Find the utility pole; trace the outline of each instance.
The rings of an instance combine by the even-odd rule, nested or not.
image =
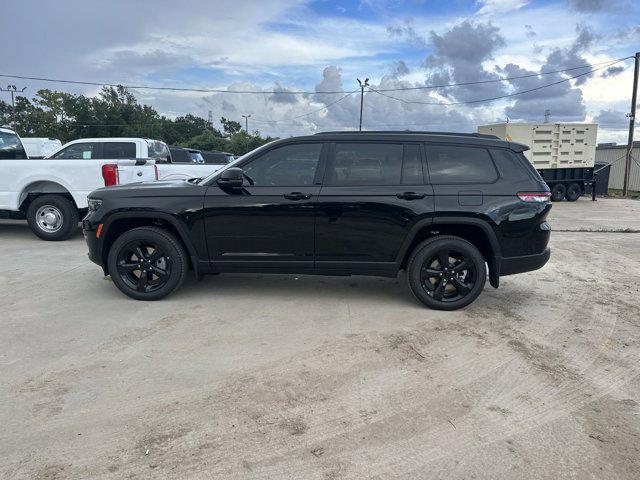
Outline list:
[[[550,109],[546,109],[544,113],[544,123],[549,123],[550,111]]]
[[[636,52],[635,56],[634,75],[632,96],[631,111],[628,115],[629,119],[629,127],[628,142],[626,156],[625,169],[623,187],[623,196],[627,197],[631,162],[632,156],[635,121],[637,98],[638,81],[640,64],[640,52]]]
[[[359,131],[362,131],[363,107],[364,89],[364,88],[369,86],[369,82],[368,84],[369,79],[367,78],[366,77],[363,83],[359,78],[357,80],[359,84],[361,91],[360,113],[359,127]]]
[[[209,110],[208,113],[208,123],[210,128],[213,129],[213,117],[212,110]]]
[[[242,116],[245,120],[245,130],[248,134],[249,133],[248,124],[248,118],[251,117],[251,114],[247,115],[242,115]]]
[[[25,91],[27,87],[24,87],[20,90],[19,91],[15,85],[8,85],[6,89],[0,88],[0,91],[9,92],[11,93],[12,113],[12,125],[15,130],[15,94],[20,91],[20,93]]]

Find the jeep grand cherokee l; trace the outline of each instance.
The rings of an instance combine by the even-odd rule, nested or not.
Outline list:
[[[491,286],[498,288],[500,276],[538,269],[548,261],[550,228],[545,219],[551,207],[548,188],[522,154],[527,147],[486,135],[418,132],[331,132],[271,142],[240,158],[222,170],[202,179],[118,186],[92,192],[83,228],[91,260],[98,264],[124,294],[139,300],[161,299],[181,285],[189,269],[197,275],[238,272],[395,276],[405,269],[408,286],[419,301],[432,308],[450,310],[466,306],[479,296],[488,275]]]

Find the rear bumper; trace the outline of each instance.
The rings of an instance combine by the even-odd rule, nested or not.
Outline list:
[[[548,262],[551,253],[550,248],[546,248],[543,252],[539,254],[514,257],[505,257],[501,258],[499,275],[503,276],[521,273],[536,270],[541,268]]]

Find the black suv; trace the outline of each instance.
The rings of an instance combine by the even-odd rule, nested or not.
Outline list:
[[[162,298],[180,286],[190,268],[198,276],[228,272],[286,273],[396,277],[403,269],[413,295],[429,307],[450,311],[468,305],[482,292],[488,272],[490,284],[497,289],[500,276],[538,269],[548,261],[550,228],[545,220],[551,207],[549,189],[521,152],[529,148],[488,135],[420,132],[330,132],[272,142],[251,152],[220,171],[202,179],[124,185],[98,189],[89,195],[89,212],[82,224],[91,260],[100,265],[122,292],[135,299],[152,300]]]

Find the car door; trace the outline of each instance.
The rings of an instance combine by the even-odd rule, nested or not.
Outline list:
[[[245,178],[242,188],[221,187],[214,183],[208,188],[205,198],[205,229],[210,259],[214,268],[219,270],[256,271],[267,269],[279,269],[300,271],[313,268],[315,219],[320,182],[318,173],[323,155],[323,143],[319,142],[297,143],[277,145],[238,165],[244,170]]]
[[[322,188],[319,197],[316,231],[316,267],[320,270],[343,270],[351,272],[374,270],[398,271],[395,263],[403,242],[412,228],[419,220],[430,219],[433,213],[433,201],[432,188],[424,182],[423,147],[418,143],[359,141],[333,143],[328,159]]]

